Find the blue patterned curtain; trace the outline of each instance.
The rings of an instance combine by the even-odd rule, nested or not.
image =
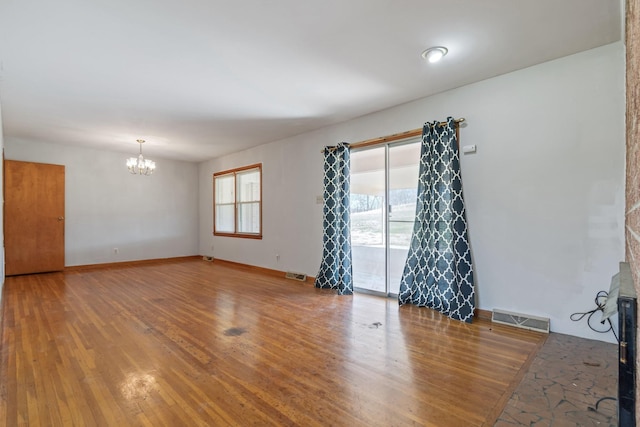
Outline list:
[[[324,151],[323,230],[323,253],[320,269],[315,281],[315,286],[319,288],[326,288],[337,289],[339,294],[353,294],[351,241],[350,232],[350,159],[349,144],[341,143],[334,147],[325,147]]]
[[[467,224],[463,196],[455,121],[450,116],[444,126],[438,122],[426,123],[423,129],[416,213],[416,218],[409,251],[400,284],[399,297],[399,304],[409,303],[433,308],[454,319],[472,322],[475,304],[472,262],[467,234]]]

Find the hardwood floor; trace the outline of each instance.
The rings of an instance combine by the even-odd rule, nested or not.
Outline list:
[[[185,260],[160,264],[11,277],[6,279],[3,300],[3,322],[0,379],[0,425],[113,426],[323,425],[374,426],[492,426],[544,339],[544,335],[496,325],[480,319],[470,325],[449,319],[431,310],[408,305],[399,308],[396,301],[362,294],[343,296],[305,284],[197,260]]]

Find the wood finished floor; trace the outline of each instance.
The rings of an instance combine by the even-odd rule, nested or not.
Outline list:
[[[201,261],[192,260],[162,264],[11,277],[6,279],[4,290],[0,385],[0,425],[111,426],[145,425],[158,426],[287,425],[314,426],[493,426],[545,336],[502,326],[478,319],[471,325],[448,319],[429,309],[397,305],[397,301],[366,295],[342,296],[301,283]]]

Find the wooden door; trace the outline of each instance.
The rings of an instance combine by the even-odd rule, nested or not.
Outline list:
[[[4,227],[5,249],[5,272],[7,276],[42,272],[59,271],[64,270],[64,218],[65,170],[64,166],[38,163],[4,160]]]

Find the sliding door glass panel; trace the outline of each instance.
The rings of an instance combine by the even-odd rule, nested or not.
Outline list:
[[[354,287],[367,290],[386,293],[386,219],[385,210],[386,206],[385,193],[386,178],[385,173],[385,147],[351,152],[351,231]]]
[[[388,199],[389,209],[388,222],[389,256],[389,294],[398,294],[401,277],[408,252],[415,216],[420,150],[420,141],[410,143],[389,146],[388,171]]]

